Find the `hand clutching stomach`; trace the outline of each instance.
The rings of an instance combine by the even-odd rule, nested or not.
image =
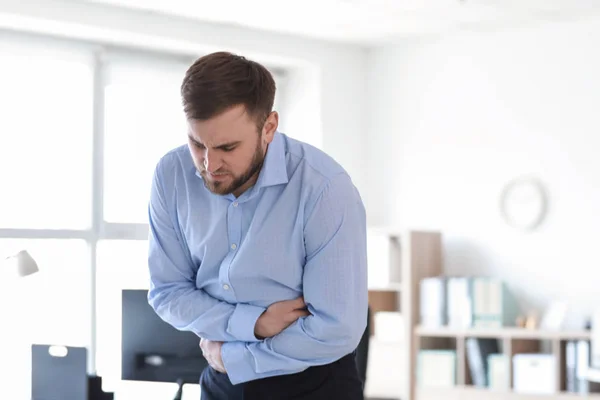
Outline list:
[[[271,304],[256,321],[254,331],[256,338],[261,339],[272,337],[280,333],[300,318],[311,315],[307,309],[303,297],[300,297],[295,299],[282,301]],[[204,357],[212,368],[221,373],[227,373],[221,355],[221,350],[223,342],[209,340],[202,338],[200,342],[200,347]]]

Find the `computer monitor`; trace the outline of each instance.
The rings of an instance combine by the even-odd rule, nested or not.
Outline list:
[[[200,338],[192,332],[178,330],[162,320],[147,302],[148,290],[122,290],[122,380],[166,382],[178,383],[181,393],[181,387],[187,383],[198,384],[202,371],[208,364],[202,354],[199,344]]]

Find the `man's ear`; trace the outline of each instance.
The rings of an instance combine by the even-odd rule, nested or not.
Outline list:
[[[278,114],[276,111],[272,111],[267,117],[262,130],[262,135],[263,139],[267,142],[267,144],[271,142],[278,127]]]

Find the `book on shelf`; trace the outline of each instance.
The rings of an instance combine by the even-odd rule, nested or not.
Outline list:
[[[446,278],[439,276],[441,277],[431,277],[422,279],[420,283],[419,294],[420,292],[420,321],[421,325],[429,327],[438,327],[445,326],[447,314],[446,306],[447,302],[446,295]]]
[[[586,339],[580,339],[578,340],[568,340],[565,345],[565,356],[563,360],[565,371],[565,391],[569,393],[575,393],[581,395],[587,395],[593,393],[600,393],[600,383],[589,380],[589,371],[592,366],[592,352],[591,341]]]
[[[492,328],[511,327],[516,325],[516,320],[519,314],[519,309],[515,298],[507,287],[506,283],[499,279],[484,277],[452,277],[439,276],[421,279],[419,301],[420,325],[427,327],[437,327],[446,326],[454,328]]]
[[[493,278],[478,277],[473,279],[472,288],[473,308],[473,326],[477,327],[496,328],[515,325],[519,312],[516,300],[505,283],[501,280]]]
[[[575,342],[575,393],[586,394],[590,392],[590,383],[587,379],[587,371],[590,365],[591,355],[590,342],[585,340],[579,340]]]
[[[577,377],[577,341],[571,340],[566,342],[565,349],[565,388],[567,392],[574,393],[578,392]]]
[[[466,328],[471,327],[473,323],[472,290],[472,279],[465,277],[449,277],[447,280],[447,318],[448,326],[455,328]]]
[[[487,381],[489,390],[500,391],[504,391],[508,390],[510,386],[509,360],[506,354],[493,353],[488,355],[487,361],[488,365]]]
[[[489,356],[493,354],[499,354],[500,351],[497,339],[483,338],[467,338],[465,342],[465,346],[468,366],[474,386],[483,388],[488,386],[488,374],[489,368],[488,364]]]

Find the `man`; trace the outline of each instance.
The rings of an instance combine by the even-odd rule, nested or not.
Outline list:
[[[150,235],[149,264],[151,283],[149,302],[160,317],[176,328],[194,332],[201,338],[200,345],[209,365],[202,373],[200,381],[203,400],[270,399],[362,399],[362,386],[357,374],[353,353],[366,327],[367,310],[366,218],[362,201],[348,174],[330,157],[318,150],[278,132],[278,113],[272,110],[276,85],[270,73],[260,64],[230,53],[218,52],[200,58],[187,70],[181,89],[184,111],[189,125],[188,144],[168,152],[156,166],[149,206]]]

